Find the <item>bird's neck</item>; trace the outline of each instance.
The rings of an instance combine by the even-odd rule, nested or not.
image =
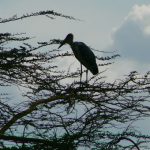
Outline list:
[[[73,46],[73,42],[69,41],[68,43],[70,46],[71,48]]]

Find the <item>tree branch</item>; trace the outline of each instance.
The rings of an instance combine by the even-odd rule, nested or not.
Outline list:
[[[13,116],[13,118],[8,121],[0,130],[0,135],[4,134],[6,130],[10,128],[12,125],[13,124],[18,120],[22,118],[23,117],[24,117],[29,114],[36,110],[36,107],[41,104],[45,104],[59,99],[63,99],[64,97],[64,95],[56,95],[58,96],[54,96],[50,98],[46,99],[42,99],[31,103],[28,109],[25,110]]]

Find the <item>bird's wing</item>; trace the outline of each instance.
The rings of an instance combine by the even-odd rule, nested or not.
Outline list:
[[[94,54],[89,47],[85,44],[81,42],[79,42],[77,43],[78,47],[78,55],[80,56],[78,56],[80,59],[80,61],[85,61],[82,63],[87,62],[89,62],[87,63],[92,64],[96,62],[95,55]]]
[[[90,48],[85,44],[81,42],[74,42],[72,46],[72,49],[76,58],[77,58],[82,65],[83,65],[94,74],[94,75],[98,73],[98,67],[96,63],[96,58],[94,54]]]

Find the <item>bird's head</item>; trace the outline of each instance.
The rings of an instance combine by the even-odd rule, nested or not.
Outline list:
[[[63,40],[58,48],[62,47],[63,45],[67,43],[68,45],[69,43],[69,45],[73,43],[73,34],[71,33],[69,33],[64,40]]]

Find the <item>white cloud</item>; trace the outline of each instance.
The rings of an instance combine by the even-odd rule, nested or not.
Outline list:
[[[112,37],[113,43],[111,46],[111,48],[119,50],[122,56],[122,59],[128,59],[143,63],[149,63],[150,57],[149,58],[150,54],[150,5],[144,5],[138,6],[140,5],[135,5],[132,9],[119,27],[113,32]]]
[[[129,12],[128,18],[134,19],[137,20],[135,19],[140,20],[145,20],[145,18],[149,18],[150,14],[150,5],[144,5],[138,6],[140,5],[135,5],[130,13]]]
[[[126,73],[126,75],[130,73],[132,71],[137,71],[140,73],[144,73],[148,71],[150,67],[150,16],[150,5],[144,5],[138,6],[140,5],[135,5],[127,15],[119,27],[115,28],[115,30],[113,30],[112,37],[112,45],[107,48],[106,50],[118,50],[118,52],[121,56],[120,59],[117,59],[115,64],[111,66],[108,72],[107,73],[112,76],[109,76],[110,80],[113,80],[117,78],[122,78]]]

